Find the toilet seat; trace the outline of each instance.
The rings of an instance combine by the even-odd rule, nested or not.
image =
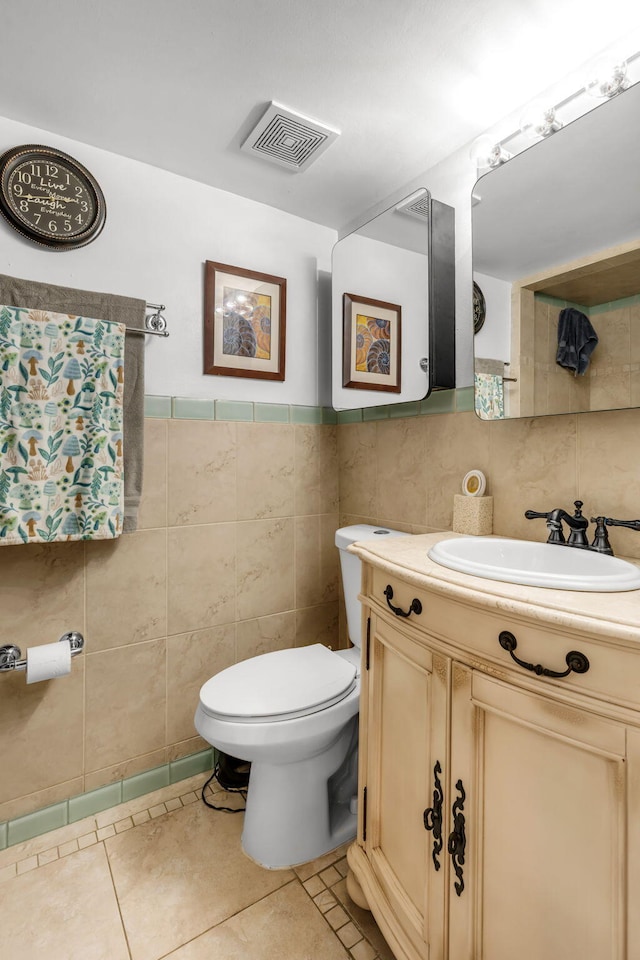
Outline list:
[[[205,683],[200,692],[200,704],[204,712],[213,718],[239,723],[273,722],[301,717],[323,710],[347,697],[357,687],[356,666],[319,643],[309,646],[271,652],[236,664],[220,672]]]

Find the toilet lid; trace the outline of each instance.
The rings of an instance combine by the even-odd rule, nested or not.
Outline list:
[[[291,719],[321,710],[343,699],[353,690],[356,684],[356,667],[320,644],[271,652],[236,664],[220,672],[205,683],[200,692],[200,703],[205,712],[211,716],[236,722],[263,722]]]

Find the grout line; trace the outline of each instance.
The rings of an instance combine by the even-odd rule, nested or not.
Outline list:
[[[333,891],[333,887],[346,878],[336,868],[336,864],[344,859],[345,854],[342,847],[313,861],[318,868],[303,881],[297,871],[308,864],[303,864],[290,868],[291,878],[251,903],[244,906],[182,944],[180,948],[202,936],[206,933],[295,882],[301,887],[325,921],[327,927],[334,935],[348,956],[353,960],[353,955],[339,937],[339,931],[351,923],[360,935],[359,939],[351,946],[356,946],[364,941],[378,956],[357,921],[350,913],[347,907]],[[8,882],[16,877],[66,856],[70,856],[96,843],[103,846],[130,960],[132,960],[132,953],[122,913],[122,909],[105,840],[118,835],[117,825],[132,819],[125,816],[122,821],[117,821],[106,828],[96,828],[86,834],[35,855],[30,855],[3,869],[0,873],[0,881]],[[199,789],[194,800],[195,789],[182,795],[176,790],[176,799],[180,799],[180,806],[167,810],[166,804],[172,802],[171,798],[163,803],[154,804],[132,816],[141,817],[145,812],[148,818],[125,828],[131,830],[161,815],[170,816],[173,812],[200,800]],[[315,894],[317,898],[322,892],[330,892],[335,902],[324,914],[304,885],[314,877],[322,884],[322,890]],[[338,907],[347,918],[335,928],[327,918],[327,914]],[[321,875],[329,870],[333,870],[339,874],[339,879],[329,887]],[[96,838],[90,843],[81,844],[83,839],[92,835]],[[103,830],[108,831],[108,836],[98,837]],[[164,957],[170,956],[178,948],[173,948]],[[75,849],[67,850],[70,843],[75,844]],[[182,796],[186,799],[187,803],[182,803]],[[19,864],[23,864],[23,869],[19,870]],[[36,860],[32,866],[26,865]],[[56,856],[51,855],[55,848]],[[42,856],[42,863],[38,862]]]
[[[133,955],[126,927],[123,916],[118,892],[113,874],[108,851],[105,843],[101,840],[101,845],[103,846],[108,869],[113,889],[119,916],[125,941],[129,956],[129,960],[133,960]]]

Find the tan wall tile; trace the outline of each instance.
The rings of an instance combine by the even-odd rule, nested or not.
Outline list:
[[[115,541],[97,541],[86,545],[87,566],[86,570],[87,590],[87,652],[102,650],[164,636],[167,628],[166,597],[166,529],[140,531],[123,536]]]
[[[87,771],[95,771],[164,747],[165,743],[166,655],[166,641],[158,640],[87,655],[86,698],[86,736],[85,759]]]
[[[337,430],[336,426],[306,425],[295,425],[295,516],[337,512],[338,507],[338,463]]]
[[[144,454],[143,487],[138,519],[138,529],[165,527],[167,523],[167,465],[168,421],[150,418],[146,418],[144,425]]]
[[[295,646],[295,611],[289,611],[284,613],[238,622],[236,626],[236,658],[238,662],[266,653]]]
[[[166,748],[162,748],[133,758],[86,774],[85,779],[84,791],[87,792],[152,769],[168,762],[168,758]]]
[[[338,601],[327,604],[296,610],[296,646],[304,646],[317,643],[321,643],[334,649],[340,648]]]
[[[275,517],[292,516],[294,509],[294,427],[286,424],[237,423],[238,448],[237,453],[237,516],[240,521]]]
[[[376,515],[377,506],[376,501],[377,446],[376,422],[342,425],[338,429],[339,491],[340,509],[343,513],[372,517]]]
[[[167,743],[179,742],[195,736],[194,718],[200,687],[211,677],[235,662],[235,623],[171,637],[167,641]]]
[[[167,761],[173,761],[194,754],[211,747],[211,745],[199,736],[195,736],[177,743],[169,745],[166,750],[167,756]]]
[[[77,735],[83,728],[84,657],[74,658],[70,676],[26,685],[24,672],[13,673],[0,677],[2,685],[0,697],[0,752],[2,773],[0,777],[0,803],[33,794],[82,775],[82,737]]]
[[[227,622],[233,622],[236,618],[236,525],[227,523],[199,526],[187,526],[170,529],[168,535],[168,631],[170,635],[201,629]]]
[[[603,515],[619,519],[637,519],[640,515],[640,498],[638,482],[640,475],[640,409],[611,412],[591,413],[578,417],[578,468],[580,481],[579,494],[591,516]],[[616,555],[640,558],[640,533],[622,528],[609,528],[610,540]]]
[[[237,537],[237,585],[238,619],[245,620],[293,609],[294,603],[294,519],[249,521],[238,524]]]
[[[168,521],[170,526],[189,524],[202,524],[234,520],[236,516],[236,424],[228,422],[173,420],[169,423],[168,500]]]
[[[314,516],[295,518],[295,607],[307,607],[336,600],[338,594],[339,552],[335,545],[335,532],[338,526],[338,515]]]
[[[415,417],[398,420],[381,421],[377,423],[377,438],[376,461],[377,469],[376,492],[376,515],[394,521],[422,524],[426,523],[427,507],[426,439],[428,421],[442,419],[438,417],[429,418]]]
[[[576,469],[576,416],[566,416],[491,422],[490,427],[491,470],[488,479],[490,493],[494,496],[493,531],[496,535],[543,541],[548,534],[543,520],[525,520],[524,510],[547,511],[559,506],[569,509],[578,495],[578,479]]]
[[[3,632],[7,629],[21,648],[24,656],[27,646],[57,641],[62,634],[72,630],[84,631],[84,542],[72,542],[41,545],[22,545],[0,548],[0,609],[2,613]]]
[[[408,522],[448,531],[452,525],[454,495],[462,492],[462,481],[466,473],[473,468],[483,470],[487,476],[490,494],[493,476],[489,452],[490,424],[480,420],[473,412],[457,414],[447,414],[433,417],[419,418],[418,423],[424,423],[425,441],[425,467],[422,485],[427,490],[426,503],[426,519],[412,521],[410,517],[398,518]]]

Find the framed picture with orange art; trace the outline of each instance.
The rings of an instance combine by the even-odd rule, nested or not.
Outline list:
[[[348,388],[385,391],[393,393],[401,393],[401,306],[399,305],[349,293],[343,293],[343,387]]]
[[[286,292],[286,279],[217,262],[205,261],[204,368],[205,374],[285,381]]]

